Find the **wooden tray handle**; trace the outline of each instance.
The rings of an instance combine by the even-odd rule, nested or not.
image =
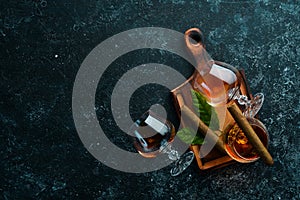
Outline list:
[[[190,28],[192,29],[188,29],[185,33],[185,42],[188,48],[192,50],[193,49],[205,48],[204,43],[204,37],[200,29],[196,28]]]
[[[184,37],[187,48],[194,58],[196,62],[198,72],[202,75],[208,73],[210,70],[213,63],[213,60],[207,52],[204,45],[204,37],[200,29],[196,28],[191,28],[186,31]]]

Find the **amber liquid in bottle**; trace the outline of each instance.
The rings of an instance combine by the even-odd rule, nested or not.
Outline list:
[[[199,74],[197,78],[195,80],[194,85],[195,89],[200,91],[207,98],[207,102],[213,106],[218,106],[218,105],[223,103],[223,104],[228,102],[234,93],[239,89],[238,80],[237,76],[236,75],[232,70],[222,66],[222,64],[217,62],[214,62],[211,67],[210,71],[202,75]]]

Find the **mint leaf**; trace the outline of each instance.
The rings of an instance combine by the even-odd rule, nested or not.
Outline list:
[[[205,98],[200,92],[193,90],[191,90],[191,92],[193,104],[196,110],[195,111],[196,113],[203,122],[212,129],[214,130],[218,130],[219,128],[219,121],[217,115],[214,108],[210,105],[207,102]]]
[[[200,145],[204,143],[204,138],[199,135],[196,131],[188,127],[182,129],[177,132],[177,136],[184,142],[188,144],[195,145]]]
[[[205,98],[200,92],[193,90],[191,90],[191,92],[193,104],[195,108],[195,112],[204,123],[212,129],[214,130],[218,130],[219,128],[219,122],[216,111],[215,110],[212,106],[208,104]],[[188,127],[182,129],[177,132],[177,136],[184,142],[188,144],[195,145],[200,145],[204,144],[204,139],[202,135],[198,132]]]

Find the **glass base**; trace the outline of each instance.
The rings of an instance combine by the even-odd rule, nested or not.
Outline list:
[[[251,101],[250,107],[244,111],[244,115],[247,117],[256,117],[254,116],[258,113],[262,106],[264,101],[264,94],[262,93],[257,93],[257,95],[256,93]]]
[[[192,162],[194,158],[194,153],[191,151],[188,152],[184,154],[175,162],[175,166],[170,170],[171,176],[176,176],[182,173]]]

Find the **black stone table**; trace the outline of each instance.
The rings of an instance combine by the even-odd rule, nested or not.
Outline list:
[[[0,2],[0,87],[0,139],[1,143],[0,150],[0,199],[206,199],[300,199],[300,168],[299,159],[300,105],[299,101],[300,71],[300,4],[293,1],[276,1],[266,0],[244,1],[229,0],[185,1],[178,0],[116,1],[93,0],[65,1],[28,0],[16,1],[9,0]],[[208,52],[216,59],[244,69],[253,92],[262,92],[267,96],[259,116],[269,130],[270,138],[269,149],[274,158],[274,167],[267,166],[260,160],[250,164],[235,164],[219,169],[201,173],[195,162],[179,177],[170,177],[169,172],[171,165],[153,172],[134,174],[111,169],[94,158],[83,145],[77,133],[72,116],[72,90],[76,75],[84,59],[94,47],[108,38],[123,31],[140,27],[161,27],[175,30],[182,33],[190,27],[199,27],[203,31]],[[171,53],[154,49],[146,49],[131,52],[116,59],[105,72],[98,85],[95,106],[98,119],[108,138],[119,147],[133,151],[131,142],[115,123],[111,113],[110,98],[115,84],[126,71],[138,65],[154,62],[172,67],[187,77],[192,73],[193,68],[185,60]],[[179,123],[172,112],[172,100],[167,89],[158,85],[151,84],[139,88],[131,98],[130,109],[134,118],[154,103],[162,104],[169,111],[174,124]]]

